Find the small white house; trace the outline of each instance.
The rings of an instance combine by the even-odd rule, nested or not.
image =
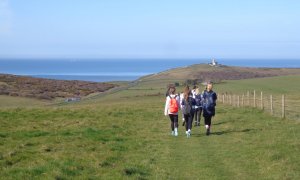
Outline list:
[[[79,101],[82,99],[79,97],[73,97],[65,99],[65,102],[72,102]]]

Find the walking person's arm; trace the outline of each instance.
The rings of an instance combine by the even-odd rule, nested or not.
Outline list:
[[[168,97],[167,96],[165,106],[164,115],[167,116],[168,114],[169,104],[170,98]]]
[[[177,96],[176,99],[178,107],[180,107],[181,110],[181,104],[180,103],[181,99],[180,101],[180,96]]]

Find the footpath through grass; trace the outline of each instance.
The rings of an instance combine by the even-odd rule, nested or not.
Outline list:
[[[187,140],[183,126],[179,126],[179,137],[170,136],[169,119],[163,115],[164,97],[134,97],[130,99],[122,99],[109,104],[104,102],[95,104],[76,105],[72,107],[31,109],[12,109],[0,110],[0,179],[153,179],[300,179],[300,173],[300,129],[299,122],[274,118],[255,109],[236,109],[218,104],[217,111],[217,116],[213,119],[212,136],[206,137],[203,126],[192,129],[192,137]]]

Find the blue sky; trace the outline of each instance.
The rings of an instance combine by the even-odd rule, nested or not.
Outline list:
[[[0,0],[0,58],[140,58],[232,58],[236,59],[247,58],[279,59],[281,58],[300,59],[300,0],[253,0],[249,1],[233,0],[187,0],[183,1],[175,0],[25,0]]]

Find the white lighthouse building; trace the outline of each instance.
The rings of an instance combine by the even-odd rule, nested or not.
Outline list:
[[[213,58],[211,63],[208,64],[211,66],[218,66],[218,62],[214,59]]]

